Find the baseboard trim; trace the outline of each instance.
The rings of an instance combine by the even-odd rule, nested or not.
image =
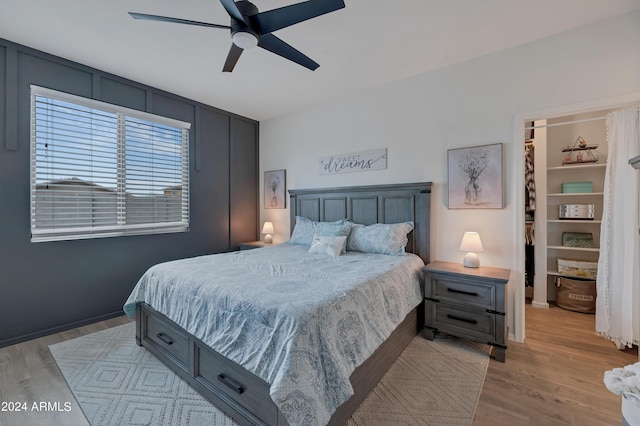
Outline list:
[[[23,335],[0,341],[0,348],[13,345],[45,336],[61,332],[93,323],[113,318],[124,315],[123,310],[119,310],[113,312],[86,319],[54,327]]]
[[[532,307],[536,308],[540,308],[549,309],[549,304],[547,303],[532,301]]]

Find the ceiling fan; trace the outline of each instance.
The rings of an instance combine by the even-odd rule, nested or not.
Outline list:
[[[243,50],[258,46],[309,69],[314,70],[318,68],[319,64],[271,33],[272,32],[345,7],[344,0],[311,0],[263,12],[259,12],[258,8],[252,3],[246,0],[219,0],[231,18],[230,26],[207,23],[177,18],[129,12],[134,19],[150,20],[225,29],[230,30],[233,43],[228,54],[223,68],[223,72],[232,72]]]

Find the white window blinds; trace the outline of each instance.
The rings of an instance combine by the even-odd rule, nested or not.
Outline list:
[[[171,119],[46,89],[32,85],[31,90],[31,223],[32,242],[137,234],[186,231],[189,225],[188,131],[191,124]]]

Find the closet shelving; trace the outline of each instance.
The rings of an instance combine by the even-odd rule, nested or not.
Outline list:
[[[533,269],[532,305],[536,307],[548,307],[549,303],[557,300],[558,259],[593,262],[597,262],[600,255],[600,234],[605,192],[604,182],[608,158],[608,139],[605,126],[608,109],[572,114],[534,121],[531,130],[535,129],[534,142],[535,185],[533,198],[536,202],[534,218],[535,224],[535,238],[533,247],[526,245],[525,270]],[[559,219],[559,204],[594,204],[594,216],[592,220],[575,220]],[[591,182],[591,193],[564,193],[562,183]],[[569,247],[564,244],[579,245],[579,240],[588,241],[588,236],[579,234],[591,234],[592,244],[585,244],[581,247]],[[574,185],[577,189],[587,190],[584,185]],[[525,168],[525,191],[528,190],[526,179],[528,175]],[[525,202],[532,197],[525,192]],[[563,242],[563,233],[573,233],[577,235],[566,235]],[[530,158],[525,156],[525,167]],[[569,239],[577,242],[569,244]],[[524,150],[527,155],[532,151]],[[533,251],[533,260],[529,257]]]
[[[559,276],[557,269],[557,261],[558,257],[592,261],[597,262],[599,255],[599,237],[602,214],[604,178],[607,163],[599,162],[597,163],[575,164],[567,164],[560,166],[552,166],[547,168],[547,259],[548,276]],[[593,220],[574,220],[560,219],[558,212],[559,204],[595,204],[595,216]],[[562,232],[584,232],[593,234],[594,248],[562,246]],[[586,182],[592,182],[593,192],[585,193],[561,193],[562,182]]]

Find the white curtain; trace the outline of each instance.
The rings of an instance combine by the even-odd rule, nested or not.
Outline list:
[[[640,198],[640,172],[629,165],[628,160],[640,154],[639,115],[639,107],[634,107],[607,114],[608,157],[605,178],[603,214],[600,238],[600,253],[598,265],[596,313],[596,332],[612,341],[621,349],[640,342],[640,237],[638,233]]]

